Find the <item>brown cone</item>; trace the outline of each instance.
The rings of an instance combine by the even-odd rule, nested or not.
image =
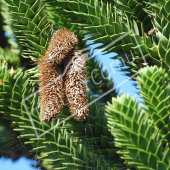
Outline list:
[[[61,64],[62,62],[66,57],[70,51],[74,50],[75,47],[78,42],[76,35],[69,30],[65,29],[61,29],[54,33],[50,41],[48,49],[46,53],[47,53],[49,59],[54,61],[58,64]]]
[[[77,44],[78,40],[77,38],[73,33],[66,29],[61,29],[56,32],[52,37],[49,43],[49,45],[48,49],[45,54],[40,61],[38,67],[40,71],[40,75],[39,79],[40,81],[39,85],[40,91],[40,100],[42,117],[42,121],[48,121],[52,119],[54,117],[58,117],[63,105],[64,93],[63,83],[62,72],[61,64],[63,60],[65,60],[69,52],[70,52],[74,49],[76,44]]]
[[[39,85],[40,91],[40,99],[42,118],[41,116],[42,121],[49,121],[53,118],[58,117],[61,112],[65,95],[64,90],[66,91],[66,95],[69,108],[71,113],[74,114],[74,119],[81,121],[85,119],[88,114],[88,109],[86,95],[86,87],[85,83],[86,77],[86,72],[84,60],[83,55],[78,51],[74,51],[78,40],[76,36],[73,33],[66,29],[61,29],[54,34],[51,39],[49,45],[48,49],[45,54],[40,61],[38,67],[40,71],[40,75],[39,79],[40,81]],[[62,64],[65,63],[65,64],[69,62],[71,58],[74,58],[68,68],[65,75],[65,72],[63,72]],[[76,62],[77,64],[78,67],[76,67]],[[65,85],[64,83],[65,80]]]
[[[71,60],[67,60],[65,65],[69,65],[65,78],[65,82],[64,82],[66,97],[69,109],[72,115],[73,113],[75,119],[79,121],[83,121],[86,117],[88,115],[89,109],[87,104],[86,93],[86,86],[85,82],[86,78],[86,73],[85,60],[83,54],[82,55],[80,51],[76,51],[76,49],[71,55],[71,56],[67,58],[71,58]]]
[[[62,74],[60,68],[56,67],[47,67],[41,72],[40,81],[40,85],[39,83],[40,89],[40,99],[42,118],[41,116],[42,121],[50,121],[52,118],[60,116],[59,115],[59,114],[61,111],[63,103],[64,95],[63,80],[61,76]]]

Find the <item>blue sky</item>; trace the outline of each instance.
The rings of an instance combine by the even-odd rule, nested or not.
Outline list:
[[[35,161],[28,159],[27,159],[23,157],[18,160],[14,162],[13,163],[12,159],[8,159],[3,157],[0,159],[0,170],[36,170],[35,168],[31,167],[31,164],[35,163]]]
[[[121,83],[130,77],[126,76],[125,76],[124,72],[121,71],[118,67],[120,63],[118,60],[112,59],[110,59],[116,55],[116,53],[103,54],[105,53],[103,52],[98,55],[97,56],[98,60],[102,63],[103,63],[104,68],[102,69],[104,70],[106,66],[109,72],[109,78],[111,78],[112,77],[115,83],[115,86],[120,86],[118,87],[119,91],[119,95],[122,91],[124,94],[128,94],[132,97],[135,97],[137,99],[141,99],[139,95],[136,93],[138,93],[138,89],[133,85],[134,81],[130,80],[129,80],[125,83]],[[92,49],[102,44],[96,44],[89,47]],[[97,53],[98,50],[96,49],[95,48],[94,53]],[[92,43],[89,40],[88,44]]]
[[[115,83],[115,85],[119,85],[121,83],[126,79],[130,77],[125,76],[120,70],[119,68],[114,68],[119,65],[118,64],[116,61],[117,60],[110,59],[110,58],[115,56],[115,53],[112,53],[105,55],[102,53],[100,53],[97,57],[100,62],[103,63],[104,67],[107,67],[109,71],[109,78],[111,78],[112,77]],[[36,162],[35,161],[28,159],[24,158],[20,158],[18,161],[14,162],[10,159],[2,158],[0,160],[0,170],[35,170],[35,168],[31,167],[31,164]],[[138,90],[133,86],[133,81],[130,80],[120,86],[119,87],[119,93],[124,92],[122,93],[129,94],[130,94],[131,97],[135,97],[138,99],[140,99],[139,95],[137,94]],[[95,45],[90,46],[90,48],[94,48],[101,44],[97,44]],[[96,51],[98,50],[94,50],[94,54]],[[92,42],[88,42],[88,44],[90,43]]]

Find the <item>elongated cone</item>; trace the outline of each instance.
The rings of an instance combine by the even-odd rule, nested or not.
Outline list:
[[[40,75],[39,79],[40,81],[39,85],[40,91],[40,101],[42,117],[41,116],[42,121],[50,121],[53,117],[58,117],[63,105],[63,100],[65,95],[64,91],[63,82],[63,75],[62,73],[63,69],[61,65],[64,60],[66,60],[68,54],[73,50],[74,50],[76,44],[77,44],[78,40],[76,36],[73,33],[66,29],[62,29],[58,31],[57,31],[52,37],[50,41],[49,46],[44,56],[40,60],[38,67],[40,71]]]
[[[65,85],[65,89],[66,97],[69,109],[71,113],[72,115],[73,113],[74,119],[75,119],[79,121],[83,121],[86,117],[88,115],[89,109],[87,104],[86,93],[86,84],[85,82],[87,78],[86,77],[86,73],[85,60],[83,54],[82,55],[80,51],[76,51],[76,50],[67,58],[70,58],[70,60],[67,60],[66,63],[66,68],[68,65],[68,69],[66,73],[64,85]]]
[[[42,117],[42,121],[50,121],[52,118],[57,117],[58,117],[63,105],[64,95],[63,80],[61,75],[62,75],[60,68],[54,67],[52,68],[51,68],[44,70],[42,75],[40,78],[40,85],[39,83],[40,89],[40,99],[41,109]],[[46,79],[43,78],[45,77]]]
[[[57,31],[54,33],[50,41],[47,51],[45,55],[47,55],[49,60],[50,60],[56,63],[56,64],[60,64],[62,63],[64,59],[66,59],[68,54],[73,50],[78,42],[77,36],[69,30],[65,29],[61,29]]]

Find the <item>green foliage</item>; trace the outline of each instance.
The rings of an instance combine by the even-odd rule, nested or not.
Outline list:
[[[0,71],[0,79],[3,79],[7,72],[8,68],[8,63],[5,62],[1,64]]]
[[[166,71],[168,71],[170,67],[170,56],[169,43],[170,45],[169,36],[169,32],[168,30],[170,29],[169,14],[169,8],[170,2],[168,1],[163,1],[163,2],[159,4],[154,6],[154,10],[155,14],[154,23],[155,27],[159,29],[159,30],[160,31],[156,32],[156,36],[158,40],[158,53],[160,57],[162,60],[162,66],[166,68]]]
[[[91,1],[85,2],[87,1],[79,0],[70,1],[62,0],[54,0],[61,8],[63,12],[63,15],[66,15],[71,18],[73,23],[79,25],[83,29],[87,31],[87,33],[91,35],[86,39],[93,40],[94,43],[100,43],[104,44],[97,48],[105,48],[104,50],[108,52],[117,52],[118,56],[122,56],[125,63],[128,63],[127,66],[130,66],[130,69],[125,69],[125,71],[129,71],[131,75],[132,73],[131,68],[135,72],[140,68],[144,66],[145,61],[142,59],[145,58],[146,62],[152,65],[156,63],[160,65],[160,61],[155,60],[158,58],[158,50],[156,44],[152,42],[152,37],[148,36],[143,30],[150,25],[150,28],[147,28],[147,30],[152,29],[152,25],[150,24],[148,26],[148,22],[150,23],[150,18],[146,12],[144,12],[145,6],[145,2],[140,3],[136,6],[135,0],[133,3],[129,2],[127,3],[126,1],[122,2],[118,1],[117,6],[112,6],[112,4],[107,3],[99,2],[99,0]],[[111,43],[118,39],[119,37],[120,40],[115,42],[114,45],[105,46]],[[145,18],[138,18],[139,15],[137,10],[141,11],[141,15]],[[132,4],[132,6],[127,8],[124,4]],[[125,37],[120,38],[123,34]],[[143,23],[139,25],[139,21]],[[139,47],[142,51],[142,54],[139,49]],[[134,21],[134,15],[136,19]],[[129,31],[133,30],[133,32]],[[133,62],[129,62],[133,60]],[[126,14],[125,16],[124,11]]]
[[[0,63],[4,62],[2,61],[7,61],[5,62],[9,63],[10,66],[19,66],[20,62],[20,59],[18,55],[19,53],[16,51],[11,50],[9,49],[5,49],[5,50],[2,48],[0,48]]]
[[[163,134],[162,138],[169,140],[167,134],[168,136],[169,126],[170,107],[169,82],[167,76],[169,75],[162,68],[158,69],[157,67],[152,67],[148,69],[146,68],[140,71],[140,75],[137,79],[139,86],[141,96],[144,100],[143,103],[148,106],[146,110],[147,110],[147,115],[153,122],[154,126],[159,128],[160,130],[160,134]]]
[[[120,0],[116,0],[116,4],[118,7],[118,8],[123,10],[129,19],[129,20],[133,21],[134,20],[137,22],[139,27],[141,27],[141,21],[145,27],[144,26],[145,31],[150,31],[148,30],[152,27],[151,18],[145,10],[142,9],[145,9],[148,5],[149,0],[140,1],[136,0],[122,0],[124,1]]]
[[[103,64],[100,64],[98,60],[94,57],[90,56],[90,58],[87,62],[87,77],[88,81],[87,83],[89,91],[93,94],[91,95],[96,95],[98,97],[102,95],[108,91],[114,88],[114,83],[112,77],[108,82],[108,77],[109,75],[108,70],[104,69],[104,68]],[[114,96],[116,96],[116,92],[117,91],[113,90],[111,92],[101,98],[99,101],[104,103],[105,105],[106,101],[111,101],[111,98]]]
[[[169,147],[169,139],[167,134],[168,132],[170,108],[170,97],[166,90],[167,86],[167,82],[168,78],[163,69],[156,67],[148,67],[143,69],[139,71],[138,81],[140,89],[141,94],[144,99],[144,104],[146,104],[144,108],[138,105],[136,101],[128,96],[122,95],[116,99],[114,97],[112,100],[112,104],[108,103],[107,109],[108,122],[111,132],[115,138],[115,145],[123,150],[117,152],[122,155],[121,159],[125,159],[126,164],[133,168],[142,169],[163,169],[167,170],[170,169],[169,161],[169,156],[170,152]]]
[[[23,56],[25,57],[29,57],[33,60],[37,60],[37,58],[41,57],[44,53],[47,48],[49,39],[51,35],[53,30],[53,26],[50,20],[46,11],[45,4],[43,3],[39,0],[33,1],[34,0],[27,1],[23,0],[19,1],[7,0],[6,2],[12,14],[13,22],[15,27],[16,27],[19,40],[19,41],[21,45],[26,47],[28,49],[23,52]]]
[[[6,107],[0,108],[4,110],[3,112],[7,119],[12,119],[12,124],[16,126],[14,130],[21,133],[20,138],[31,139],[24,144],[31,144],[33,152],[37,151],[41,153],[38,159],[43,160],[42,164],[49,169],[54,168],[77,169],[84,169],[93,168],[97,166],[105,169],[110,168],[104,163],[99,162],[92,153],[89,153],[82,143],[92,146],[89,144],[95,142],[99,140],[104,149],[107,141],[107,136],[112,136],[107,132],[107,128],[103,129],[103,137],[99,132],[100,131],[93,132],[95,136],[99,136],[101,135],[101,139],[96,137],[89,139],[89,136],[92,135],[90,131],[90,124],[81,125],[73,120],[69,120],[65,126],[65,124],[56,126],[63,119],[56,120],[49,123],[42,123],[37,112],[38,96],[36,95],[29,99],[24,101],[30,114],[27,113],[23,104],[23,100],[34,92],[34,84],[30,82],[28,76],[19,69],[13,75],[7,73],[0,90],[3,97],[0,101],[1,104]],[[103,112],[100,111],[96,113],[101,114],[102,116],[98,118],[98,126],[96,128],[102,128],[101,124],[106,126],[106,121],[102,121],[101,119],[103,116]],[[84,129],[87,125],[86,132],[82,136],[83,141],[77,138],[71,137],[78,134],[81,139],[80,130],[84,130]],[[47,133],[38,138],[35,133],[36,128],[38,134]],[[88,123],[96,118],[90,115]],[[35,125],[34,129],[32,125],[30,119],[32,120]],[[108,150],[100,149],[105,154]],[[114,157],[113,152],[109,157]],[[87,135],[87,139],[84,139],[85,135]],[[52,128],[53,128],[49,133],[48,130]],[[94,109],[95,105],[90,109]],[[107,154],[111,152],[110,149]],[[14,84],[13,88],[11,84]],[[72,123],[75,123],[74,127]],[[90,140],[94,140],[94,141],[90,142]],[[101,154],[101,159],[103,159],[102,156]],[[97,124],[97,121],[94,123]],[[65,114],[68,112],[64,112]],[[116,149],[112,149],[113,151]]]
[[[6,49],[0,49],[0,63],[2,63],[0,69],[0,111],[9,123],[17,133],[19,139],[24,139],[25,145],[30,147],[31,155],[36,155],[45,169],[95,169],[100,170],[123,169],[170,169],[169,161],[169,144],[170,136],[169,130],[170,126],[169,122],[170,112],[169,55],[169,1],[149,1],[125,0],[121,1],[117,0],[113,1],[85,0],[56,0],[52,1],[46,0],[5,0],[8,6],[3,6],[3,15],[5,23],[5,29],[10,33],[8,43],[9,41],[10,47]],[[111,98],[117,95],[115,90],[98,100],[98,97],[114,87],[114,83],[112,79],[105,79],[108,75],[107,71],[102,69],[103,65],[94,57],[87,62],[87,85],[89,90],[88,97],[90,111],[89,115],[85,121],[80,123],[71,118],[65,122],[59,123],[71,114],[65,106],[59,120],[54,120],[48,123],[42,123],[39,116],[40,109],[38,95],[37,93],[39,72],[36,65],[40,58],[44,55],[53,32],[60,28],[68,28],[78,36],[79,42],[78,49],[82,49],[86,47],[86,40],[93,40],[94,43],[102,43],[101,49],[121,36],[126,36],[103,50],[108,53],[113,52],[118,53],[117,58],[122,57],[128,68],[124,69],[130,76],[139,71],[139,75],[137,79],[140,94],[143,99],[143,105],[138,105],[138,102],[128,96],[122,95],[117,98]],[[22,56],[34,60],[32,66],[29,70],[19,69],[12,71],[11,66],[19,65],[20,57],[20,48],[17,42],[18,38],[22,48]],[[143,60],[144,57],[149,65],[158,65],[138,70],[146,65]],[[106,107],[107,114],[105,114],[105,103],[112,100],[112,104],[108,104]],[[96,82],[102,82],[96,86],[92,78],[93,77]],[[4,132],[4,126],[0,126],[0,131]],[[15,34],[17,40],[11,40]],[[10,11],[10,15],[5,13]],[[133,29],[133,33],[128,31]],[[140,48],[144,56],[141,55]],[[13,24],[15,33],[13,33]],[[147,32],[151,30],[151,34]],[[93,70],[95,72],[92,77]]]
[[[6,33],[7,41],[8,39],[8,44],[10,45],[10,49],[14,50],[12,51],[16,50],[18,53],[19,49],[19,45],[17,41],[16,36],[14,39],[14,34],[15,36],[14,32],[13,21],[12,23],[10,12],[9,14],[9,9],[5,4],[4,0],[0,0],[1,4],[1,14],[3,17],[3,28]]]
[[[20,64],[20,60],[19,56],[20,52],[19,46],[14,37],[14,34],[11,19],[7,6],[5,5],[3,0],[1,0],[0,3],[0,15],[2,15],[2,19],[0,16],[0,22],[4,23],[1,26],[3,30],[3,34],[5,30],[6,37],[4,34],[1,38],[1,39],[3,46],[1,44],[0,51],[0,61],[2,64],[5,60],[9,65],[9,67],[14,66],[14,67],[18,67]],[[7,42],[5,45],[4,39],[3,41],[4,37],[5,38]]]
[[[31,137],[31,141],[27,141],[26,144],[31,144],[33,147],[33,151],[41,152],[39,158],[42,162],[43,166],[49,169],[62,167],[75,169],[77,166],[79,167],[91,168],[96,167],[100,168],[109,169],[107,164],[120,163],[120,167],[122,163],[118,160],[118,155],[115,153],[116,149],[113,145],[113,141],[107,150],[104,145],[108,145],[108,138],[111,142],[112,138],[110,133],[108,133],[106,119],[107,118],[103,119],[104,115],[104,110],[95,112],[96,107],[96,103],[91,106],[91,112],[94,112],[86,123],[83,123],[80,127],[80,124],[72,119],[67,122],[69,123],[62,127],[68,130],[62,130],[61,126],[60,128],[54,128],[54,131],[51,132],[39,139],[36,136],[22,102],[25,97],[29,96],[29,94],[33,93],[34,89],[31,85],[38,86],[33,82],[37,83],[38,73],[37,67],[27,71],[30,74],[25,74],[20,70],[16,71],[16,73],[10,76],[8,75],[3,84],[2,83],[1,93],[3,96],[3,91],[8,91],[8,98],[11,98],[11,101],[7,103],[7,97],[4,96],[1,102],[3,106],[6,105],[6,109],[2,108],[2,112],[8,120],[12,118],[12,123],[17,128],[13,129],[21,133],[20,137],[23,138],[23,137],[27,139]],[[55,125],[57,121],[55,121],[50,124],[40,125],[42,124],[40,120],[38,114],[36,117],[35,104],[39,104],[38,98],[34,99],[34,98],[29,101],[26,101],[28,106],[28,110],[31,110],[30,114],[33,116],[33,122],[35,123],[37,132],[38,131],[44,132],[51,128]],[[80,40],[79,47],[85,46],[81,40],[84,34],[78,34],[79,32],[76,27],[70,27],[69,22],[63,23],[68,19],[63,19],[59,26],[61,28],[64,26],[68,28],[75,32]],[[22,27],[24,30],[20,29],[17,33],[22,36],[22,40],[20,40],[21,44],[25,39],[28,46],[31,47],[32,42],[26,37],[31,36],[31,31],[29,36],[24,34],[25,32],[29,32],[28,27]],[[111,87],[113,84],[112,80],[110,81],[105,80],[106,86],[103,82],[103,86]],[[16,21],[16,17],[17,13],[14,13],[15,17],[13,20],[16,30],[19,25],[15,24],[23,20]],[[52,19],[54,23],[61,19],[57,16]],[[29,76],[33,76],[35,81],[29,81]],[[99,127],[104,129],[100,135],[98,130]],[[9,8],[13,9],[14,4],[10,4]],[[33,19],[28,17],[27,17],[28,22]],[[65,110],[64,114],[69,114],[69,112]],[[32,58],[32,55],[28,54],[33,60],[37,57]],[[37,141],[41,141],[43,142],[38,142],[39,146],[37,148]],[[71,138],[66,136],[69,135],[74,136]],[[93,130],[92,132],[90,131],[91,125]],[[91,146],[95,145],[92,151]],[[46,144],[49,144],[48,150],[47,148]],[[97,146],[100,150],[96,151]],[[79,129],[79,133],[77,133],[77,128]],[[83,136],[87,136],[86,132],[88,135],[85,139]],[[52,147],[54,151],[52,153],[51,148]],[[91,152],[89,156],[89,150],[94,152]],[[82,131],[80,134],[80,128],[81,127]],[[39,54],[33,53],[37,56]],[[73,130],[69,131],[71,127]],[[72,143],[76,144],[74,147]],[[11,88],[7,89],[10,85]],[[87,72],[90,72],[89,68]],[[91,120],[97,120],[94,122]],[[73,137],[77,135],[77,138]],[[23,21],[21,24],[24,25]],[[107,89],[103,87],[104,90]],[[93,127],[95,127],[95,132]],[[100,104],[97,105],[100,107]],[[48,42],[48,38],[46,42]],[[32,48],[36,48],[35,46]],[[65,158],[66,160],[62,159]]]
[[[117,153],[116,154],[117,149],[114,145],[113,138],[110,133],[107,126],[107,118],[105,114],[105,110],[103,106],[97,101],[96,102],[94,97],[89,96],[88,100],[90,104],[90,115],[88,116],[86,121],[82,123],[77,122],[73,119],[66,120],[68,124],[65,128],[70,129],[74,132],[72,132],[72,136],[76,138],[81,139],[80,142],[81,143],[87,148],[87,150],[94,154],[93,155],[93,156],[99,159],[102,165],[106,166],[107,165],[111,167],[112,168],[117,168],[115,167],[123,168],[124,166]],[[66,118],[70,115],[66,115],[65,119]]]
[[[0,136],[1,156],[9,157],[15,160],[22,156],[26,156],[29,157],[30,155],[27,149],[29,148],[30,150],[30,146],[23,146],[23,141],[19,139],[18,140],[19,133],[15,132],[14,134],[13,132],[13,128],[16,126],[13,124],[11,124],[11,120],[13,120],[10,114],[11,114],[11,110],[10,107],[11,103],[10,99],[12,98],[12,89],[14,85],[16,77],[19,75],[17,74],[13,75],[13,69],[8,70],[8,65],[7,63],[3,63],[1,66],[0,71],[1,74],[0,77],[0,121],[1,132],[2,132]]]

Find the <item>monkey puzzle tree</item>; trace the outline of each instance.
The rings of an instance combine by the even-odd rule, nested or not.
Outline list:
[[[150,0],[139,1],[135,0],[113,0],[109,1],[89,0],[57,0],[51,1],[35,0],[5,0],[12,18],[16,37],[22,48],[22,56],[32,60],[30,67],[18,68],[12,73],[8,69],[2,77],[2,83],[0,86],[0,99],[1,111],[6,119],[10,120],[13,126],[13,130],[19,132],[19,138],[26,138],[25,145],[31,146],[31,151],[37,154],[44,168],[49,169],[125,169],[170,169],[169,160],[169,142],[170,87],[169,83],[170,77],[169,70],[170,66],[169,41],[169,28],[170,0],[164,0],[162,1]],[[129,76],[138,75],[132,79],[137,82],[143,102],[140,105],[132,98],[123,94],[117,97],[114,90],[100,100],[96,99],[96,94],[102,95],[114,86],[114,81],[104,79],[96,89],[91,78],[91,71],[96,68],[95,80],[98,82],[103,78],[99,73],[101,70],[106,77],[108,73],[103,71],[98,61],[93,58],[87,62],[87,83],[89,90],[87,97],[90,104],[89,115],[86,120],[82,122],[78,122],[72,118],[62,123],[60,122],[70,115],[67,107],[64,107],[59,119],[46,123],[42,123],[37,111],[39,112],[39,99],[38,95],[32,95],[38,89],[39,71],[37,65],[43,56],[48,46],[48,44],[53,32],[61,28],[65,28],[69,29],[77,35],[79,42],[79,49],[86,48],[86,40],[91,40],[95,43],[103,43],[99,48],[103,48],[106,53],[116,52],[118,57],[123,57],[122,66],[124,61],[129,66],[121,69]],[[27,111],[23,104],[23,99],[26,105]],[[35,131],[39,134],[38,138]]]

